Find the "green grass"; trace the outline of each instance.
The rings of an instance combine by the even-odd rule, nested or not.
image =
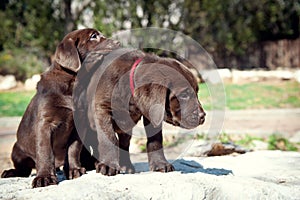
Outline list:
[[[239,145],[248,149],[251,149],[255,147],[254,141],[258,141],[265,142],[267,145],[267,149],[270,150],[294,151],[299,151],[299,144],[290,142],[288,139],[279,134],[272,134],[267,137],[258,137],[246,134],[244,135],[241,134],[237,135],[229,135],[225,133],[221,133],[218,138],[221,143],[231,143]]]
[[[294,144],[287,139],[280,135],[272,134],[268,139],[268,149],[271,150],[276,150],[293,151],[298,151],[297,144]]]
[[[280,108],[293,108],[300,107],[300,84],[296,82],[292,81],[288,81],[284,82],[277,82],[273,83],[267,82],[252,83],[240,84],[226,84],[225,87],[226,108],[231,110],[246,109],[257,109]],[[210,94],[217,95],[210,92],[210,86],[204,84],[200,84],[199,93],[199,98],[203,105],[206,110],[210,110],[215,107],[212,102],[214,97]],[[221,86],[219,89],[220,93],[222,93]]]
[[[0,117],[9,116],[22,116],[25,110],[31,99],[35,93],[35,91],[29,91],[31,92],[25,91],[27,92],[0,92]]]
[[[225,90],[223,89],[223,84],[217,87],[206,84],[199,84],[199,98],[205,110],[211,110],[217,108],[222,108],[222,101],[226,100],[226,108],[231,110],[246,109],[257,109],[280,108],[295,108],[300,107],[300,84],[293,81],[288,81],[284,82],[278,82],[272,83],[268,82],[237,84],[225,84]],[[36,91],[32,91],[30,92],[0,92],[0,117],[7,116],[22,116],[28,104]],[[225,92],[225,96],[223,96]]]

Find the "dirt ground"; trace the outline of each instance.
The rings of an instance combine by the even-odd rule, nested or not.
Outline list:
[[[8,134],[10,135],[1,135],[0,138],[0,147],[1,145],[0,152],[0,163],[1,163],[0,168],[0,172],[1,174],[4,169],[8,169],[12,167],[12,163],[10,159],[10,156],[13,145],[16,140],[16,136],[14,135]]]
[[[300,143],[300,108],[297,109],[284,109],[262,110],[252,110],[230,111],[225,111],[224,118],[216,116],[217,114],[213,112],[208,112],[205,124],[192,131],[195,133],[203,133],[212,134],[215,138],[214,131],[229,134],[246,134],[258,136],[267,136],[276,133]],[[10,156],[13,145],[16,140],[16,132],[20,118],[0,118],[0,174],[5,169],[11,168],[12,164],[10,160]],[[167,158],[173,160],[179,157],[185,151],[192,145],[186,141],[184,144],[176,145],[169,145],[170,147],[165,150]],[[133,146],[132,161],[135,162],[147,162],[147,155],[144,153],[137,153]],[[165,135],[175,134],[179,132],[177,128],[165,125],[164,130]],[[138,124],[134,131],[138,133],[138,137],[144,137],[143,128],[141,124]],[[219,130],[216,130],[216,126],[220,128]]]

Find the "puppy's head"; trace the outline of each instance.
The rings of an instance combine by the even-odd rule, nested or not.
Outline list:
[[[119,42],[105,38],[102,33],[94,29],[86,28],[88,29],[84,29],[73,31],[66,35],[58,46],[57,46],[54,58],[57,63],[61,66],[72,71],[76,72],[80,69],[82,61],[85,59],[88,53],[94,50],[105,49],[111,49],[119,47]]]
[[[181,63],[173,59],[161,59],[157,62],[144,67],[150,70],[149,75],[142,76],[140,73],[140,82],[137,82],[137,85],[143,85],[142,82],[146,82],[151,79],[150,83],[146,84],[140,89],[136,90],[139,98],[140,110],[141,108],[143,114],[148,118],[155,127],[159,126],[163,120],[171,124],[188,129],[194,128],[204,123],[206,115],[198,99],[198,84],[193,74]]]
[[[204,123],[206,114],[203,109],[198,99],[198,85],[194,75],[181,63],[173,60],[172,64],[174,68],[178,70],[182,76],[177,78],[172,78],[167,91],[166,96],[166,104],[165,108],[166,114],[165,121],[174,125],[179,126],[183,128],[190,129],[194,128]]]
[[[205,120],[205,113],[197,97],[198,87],[196,89],[189,87],[180,86],[172,89],[167,96],[168,98],[168,103],[166,106],[166,112],[167,116],[166,121],[174,125],[189,129],[195,128],[199,125],[203,124]]]

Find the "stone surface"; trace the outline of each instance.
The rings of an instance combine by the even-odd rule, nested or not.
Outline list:
[[[294,73],[294,77],[296,81],[300,83],[300,70],[298,70]]]
[[[294,74],[292,71],[284,70],[277,70],[271,71],[257,70],[245,71],[233,70],[232,73],[232,82],[235,83],[239,83],[245,81],[256,82],[260,81],[273,80],[290,80],[294,78]]]
[[[34,75],[30,78],[26,80],[24,86],[26,91],[27,90],[35,90],[38,82],[40,81],[41,77],[39,74],[35,74],[37,75]]]
[[[258,151],[235,156],[205,157],[188,157],[177,160],[173,163],[177,172],[166,173],[152,172],[147,172],[148,168],[148,163],[134,163],[138,173],[131,175],[119,175],[111,177],[104,176],[97,174],[93,171],[74,180],[66,180],[61,182],[56,186],[52,186],[43,188],[31,189],[31,182],[34,177],[26,178],[20,178],[0,179],[0,199],[105,199],[212,199],[299,199],[300,183],[300,153],[292,152],[270,151]]]
[[[148,167],[146,154],[133,153],[132,156],[134,164],[139,173],[132,175],[120,175],[113,177],[107,177],[97,174],[93,171],[76,180],[63,181],[57,186],[52,186],[44,188],[31,189],[31,184],[33,177],[27,178],[0,179],[0,199],[100,199],[226,199],[299,199],[300,189],[300,153],[275,151],[257,151],[235,156],[205,157],[195,157],[212,148],[201,140],[188,144],[184,143],[175,148],[165,149],[166,155],[168,159],[184,158],[175,161],[176,172],[164,174],[160,173],[147,172]],[[285,133],[284,137],[293,136],[294,141],[299,141],[299,132],[300,128],[299,119],[300,109],[281,109],[275,110],[226,111],[223,129],[227,133],[254,133],[258,135],[277,132]],[[12,146],[15,139],[15,131],[20,118],[0,118],[0,157],[1,169],[7,169],[12,166],[9,159]],[[211,130],[209,122],[213,116],[209,111],[207,120],[208,124],[200,127],[195,132],[199,133]],[[142,125],[135,127],[135,138],[144,135]],[[173,127],[168,129],[164,134],[181,132]]]
[[[230,69],[226,68],[222,69],[218,69],[218,73],[219,73],[222,79],[226,81],[227,80],[231,80],[232,78],[232,71],[231,73]]]
[[[254,140],[251,142],[252,146],[251,144],[251,149],[256,150],[264,150],[268,149],[268,143],[263,141],[258,140]]]
[[[289,70],[274,70],[270,71],[262,70],[242,70],[244,71],[234,69],[232,70],[225,68],[226,69],[206,70],[201,71],[201,74],[203,78],[206,82],[214,84],[222,82],[221,81],[221,80],[225,82],[240,83],[250,82],[269,81],[274,81],[291,80],[295,80],[299,82],[300,82],[300,70],[293,71]]]
[[[17,86],[17,82],[15,78],[15,76],[11,75],[8,75],[4,76],[0,76],[0,90],[8,90],[13,88]]]

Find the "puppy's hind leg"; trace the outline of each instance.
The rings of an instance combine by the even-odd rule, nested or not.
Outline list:
[[[23,152],[19,147],[17,143],[14,144],[16,145],[14,145],[11,157],[15,168],[13,169],[6,170],[1,174],[1,178],[16,177],[27,177],[31,174],[32,168],[36,167],[34,161]]]
[[[77,178],[86,173],[86,169],[83,167],[81,167],[80,159],[80,155],[83,145],[77,133],[75,128],[74,128],[70,139],[69,142],[68,150],[66,159],[64,167],[65,174],[68,179],[72,179]]]

